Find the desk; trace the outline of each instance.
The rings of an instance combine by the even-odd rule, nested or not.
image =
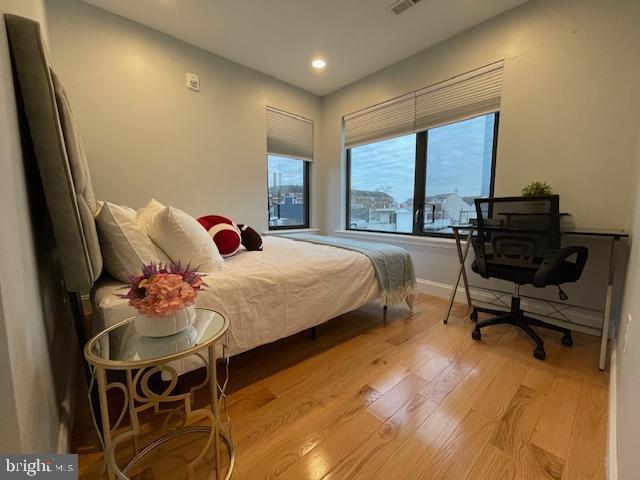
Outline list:
[[[611,240],[610,246],[608,270],[608,278],[605,305],[603,312],[603,322],[601,330],[601,343],[599,361],[599,369],[604,370],[606,366],[606,357],[613,292],[613,285],[618,255],[618,248],[620,240],[629,236],[627,232],[622,230],[594,228],[564,227],[561,230],[562,235],[567,235],[589,237],[603,237]],[[470,248],[473,234],[478,228],[474,225],[468,224],[466,225],[453,225],[449,227],[452,231],[455,239],[460,267],[458,273],[443,320],[446,325],[448,320],[461,278],[462,278],[468,305],[472,306],[471,296],[465,266],[466,259]],[[466,240],[463,248],[461,243],[461,232],[466,232]]]

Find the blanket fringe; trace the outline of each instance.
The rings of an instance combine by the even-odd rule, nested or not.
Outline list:
[[[392,306],[406,302],[410,309],[413,310],[413,304],[417,291],[415,282],[407,282],[401,286],[390,291],[383,291],[381,297],[381,301],[383,305]]]

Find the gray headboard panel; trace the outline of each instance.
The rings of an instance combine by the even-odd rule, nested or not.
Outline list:
[[[102,259],[94,217],[97,208],[88,167],[82,145],[64,89],[49,65],[39,23],[32,20],[14,15],[5,15],[9,44],[15,75],[17,96],[21,98],[27,125],[36,158],[67,290],[71,292],[89,291],[102,271]]]

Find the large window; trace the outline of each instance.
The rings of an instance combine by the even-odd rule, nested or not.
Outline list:
[[[449,225],[464,224],[475,217],[474,199],[491,195],[493,191],[493,175],[495,163],[495,150],[499,113],[491,113],[426,130],[418,133],[353,147],[347,150],[348,168],[348,180],[347,229],[420,234],[449,234]]]
[[[269,229],[286,228],[308,227],[308,176],[309,162],[299,159],[268,154],[268,189]]]

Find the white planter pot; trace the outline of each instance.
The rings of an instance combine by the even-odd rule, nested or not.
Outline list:
[[[196,311],[194,306],[189,306],[162,317],[150,317],[139,313],[134,320],[134,327],[137,333],[143,336],[150,337],[164,337],[174,335],[186,329],[194,323],[196,315]]]

